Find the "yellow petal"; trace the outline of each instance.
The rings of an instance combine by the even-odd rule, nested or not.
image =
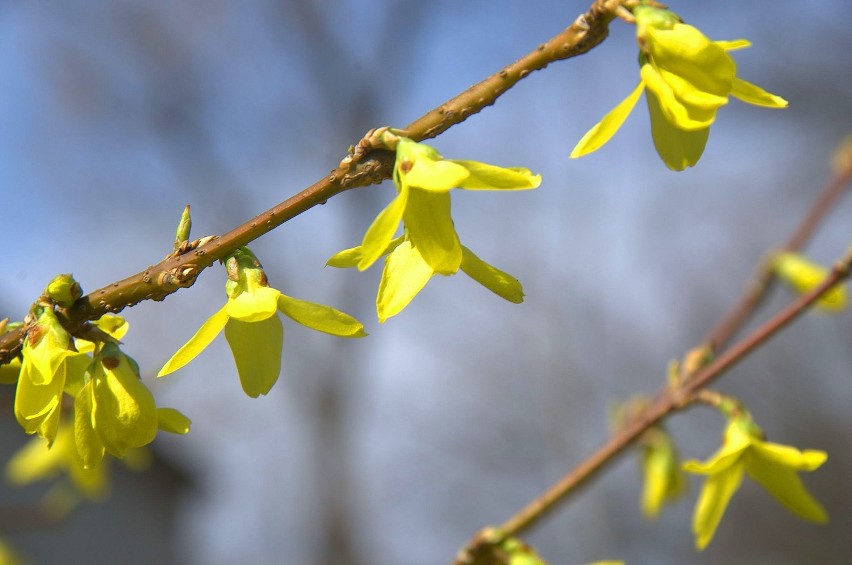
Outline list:
[[[733,51],[738,50],[749,47],[752,45],[750,41],[743,39],[738,39],[736,40],[717,40],[713,42],[718,45],[727,51]]]
[[[106,314],[92,323],[98,328],[117,340],[121,340],[126,334],[129,329],[129,323],[121,316],[110,314]],[[74,342],[77,350],[83,353],[91,353],[94,349],[94,343],[86,340],[75,338]]]
[[[642,497],[642,510],[644,515],[652,519],[657,517],[662,507],[666,502],[682,493],[685,488],[685,480],[679,465],[677,454],[671,439],[661,433],[659,439],[645,449],[643,456],[643,465],[644,477]]]
[[[191,423],[190,419],[179,411],[173,408],[157,408],[157,424],[159,429],[166,432],[177,434],[185,434],[189,432]]]
[[[468,170],[461,165],[449,160],[433,160],[421,157],[415,160],[407,173],[400,173],[400,181],[405,186],[433,192],[446,192],[461,185],[469,175]]]
[[[232,319],[228,321],[225,327],[225,335],[231,349],[237,368],[242,388],[247,395],[254,398],[267,394],[277,380],[280,372],[283,341],[283,329],[279,317],[275,315],[259,322],[243,322]]]
[[[95,363],[92,375],[92,396],[91,419],[92,425],[107,451],[118,457],[123,457],[128,448],[140,447],[149,443],[154,439],[157,429],[157,416],[154,398],[148,389],[140,380],[135,368],[130,362],[129,358],[118,350],[117,346],[107,343],[100,357]]]
[[[828,270],[796,253],[778,253],[772,260],[772,266],[775,273],[798,292],[804,294],[813,290],[822,283],[829,274]],[[846,290],[845,285],[839,284],[821,296],[817,302],[817,306],[827,311],[839,311],[844,309],[847,304]]]
[[[714,111],[728,102],[728,94],[727,90],[723,95],[704,91],[679,75],[670,72],[663,69],[658,69],[659,75],[672,90],[677,99],[687,108],[691,117],[698,115],[702,111]]]
[[[367,335],[361,323],[350,315],[328,306],[297,299],[281,294],[278,301],[278,306],[280,311],[298,323],[315,330],[342,337],[363,337]]]
[[[661,110],[659,99],[649,90],[646,95],[647,99],[652,129],[652,136],[656,150],[668,168],[676,171],[680,171],[695,165],[703,153],[709,134],[709,128],[692,131],[687,131],[680,129],[668,121]]]
[[[393,201],[379,214],[365,233],[361,246],[361,258],[358,264],[358,269],[362,271],[370,267],[387,249],[397,230],[408,202],[409,190],[404,186]]]
[[[276,314],[278,298],[281,292],[268,286],[262,286],[260,287],[250,288],[240,293],[234,298],[229,299],[227,305],[227,311],[229,318],[238,320],[244,322],[255,322],[264,320]]]
[[[190,339],[187,343],[182,346],[167,362],[159,372],[157,376],[161,377],[176,371],[184,366],[197,356],[202,350],[208,346],[217,335],[221,332],[228,320],[228,315],[227,310],[228,306],[227,304],[208,319]]]
[[[36,433],[48,440],[49,446],[55,440],[59,425],[60,407],[64,386],[65,368],[63,364],[51,381],[45,384],[35,384],[31,376],[36,371],[31,364],[24,361],[16,391],[14,409],[17,420],[27,434]]]
[[[697,502],[693,516],[693,529],[697,550],[703,550],[712,539],[729,501],[741,484],[744,470],[743,465],[738,464],[732,466],[725,470],[709,476],[703,486]]]
[[[721,449],[716,452],[710,459],[703,463],[694,460],[685,462],[683,466],[684,470],[693,473],[712,475],[722,472],[733,466],[737,465],[745,452],[752,444],[751,439],[745,434],[740,432],[739,429],[734,430],[734,426],[729,426],[726,432],[725,442]]]
[[[772,94],[753,84],[738,78],[734,78],[731,95],[747,103],[759,106],[771,108],[785,108],[789,105],[786,100],[776,95]]]
[[[70,397],[75,397],[83,385],[84,376],[93,359],[88,355],[83,353],[71,353],[66,359],[66,376],[64,390]]]
[[[92,419],[93,403],[92,405],[93,381],[91,380],[82,387],[75,400],[74,413],[74,432],[76,449],[84,468],[89,469],[97,467],[102,460],[105,452],[105,448],[98,435],[93,428]]]
[[[451,203],[449,194],[424,191],[412,189],[409,196],[409,203],[404,214],[404,220],[409,240],[433,271],[447,275],[456,273],[461,265],[462,255],[460,243],[454,227],[450,212]]]
[[[648,90],[648,95],[654,94],[658,101],[657,105],[665,118],[673,126],[681,130],[691,131],[709,127],[715,119],[715,109],[706,109],[684,103],[676,94],[671,85],[667,82],[656,68],[649,64],[641,66],[640,72],[642,79]]]
[[[361,260],[362,256],[362,248],[359,244],[359,246],[340,251],[334,255],[326,262],[326,266],[338,268],[349,268],[356,267]],[[392,240],[382,254],[383,255],[389,253],[404,240],[403,236],[401,236]]]
[[[469,176],[457,187],[468,190],[523,190],[537,188],[541,182],[541,176],[533,174],[529,169],[521,167],[500,167],[475,161],[463,160],[452,160],[452,162],[462,166],[468,171]]]
[[[698,90],[719,96],[727,97],[736,72],[736,65],[723,47],[711,41],[699,29],[686,24],[677,23],[670,29],[647,27],[649,39],[649,57],[657,68],[678,76]]]
[[[326,265],[337,268],[349,268],[356,267],[362,258],[362,249],[360,245],[355,247],[339,251],[327,260]]]
[[[513,303],[519,303],[523,302],[524,295],[521,283],[511,275],[496,268],[482,260],[466,247],[462,246],[463,257],[461,265],[461,269],[472,278],[499,296]]]
[[[51,382],[59,367],[63,363],[68,352],[67,347],[57,342],[51,331],[47,331],[38,344],[33,347],[28,346],[29,340],[26,341],[22,350],[23,363],[31,366],[30,378],[34,384],[43,385]]]
[[[61,450],[50,448],[47,443],[40,438],[35,438],[14,453],[7,463],[5,471],[7,480],[14,485],[24,485],[37,481],[52,478],[58,475],[63,457]]]
[[[7,364],[0,365],[0,383],[5,384],[15,384],[18,380],[21,368],[21,359],[17,356]]]
[[[644,89],[644,83],[640,82],[631,94],[606,115],[602,120],[586,133],[571,152],[570,157],[577,158],[593,152],[602,146],[616,133],[635,106]]]
[[[118,340],[122,339],[126,334],[129,329],[129,323],[121,316],[110,314],[106,314],[93,323],[97,326],[97,327],[114,338]]]
[[[754,455],[764,461],[777,465],[800,471],[813,471],[820,467],[827,459],[827,452],[816,450],[808,450],[802,451],[790,446],[775,443],[760,441],[752,443],[751,450]]]
[[[380,324],[403,310],[426,284],[434,272],[408,240],[404,241],[387,258],[379,287],[377,299],[377,311]]]
[[[770,462],[755,453],[751,453],[746,459],[746,471],[751,478],[760,484],[789,511],[803,519],[818,523],[824,523],[828,521],[828,514],[821,504],[810,495],[799,477],[793,469]]]

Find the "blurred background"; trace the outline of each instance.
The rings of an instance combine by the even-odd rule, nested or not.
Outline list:
[[[223,303],[225,275],[219,266],[207,270],[192,289],[123,312],[132,326],[123,349],[138,361],[159,405],[178,407],[194,421],[188,437],[157,437],[153,472],[139,475],[113,464],[112,498],[83,506],[57,525],[26,519],[26,508],[49,487],[0,488],[1,535],[32,563],[319,564],[446,564],[477,529],[502,522],[582,460],[607,437],[610,407],[636,393],[652,393],[662,385],[667,362],[694,345],[738,297],[757,259],[788,235],[830,175],[830,154],[852,127],[852,4],[842,0],[806,2],[678,2],[671,7],[713,39],[749,38],[755,46],[735,54],[740,76],[790,100],[789,109],[777,112],[733,102],[721,110],[699,167],[682,173],[669,172],[654,153],[644,101],[608,146],[578,161],[566,157],[579,138],[634,87],[638,79],[634,29],[616,20],[609,39],[591,53],[530,76],[483,112],[431,142],[446,156],[531,168],[545,179],[535,192],[453,194],[453,215],[462,243],[523,282],[527,298],[521,306],[502,301],[463,275],[433,280],[402,314],[378,326],[373,305],[381,267],[363,273],[322,267],[329,255],[358,243],[371,221],[395,194],[391,183],[353,190],[289,222],[252,244],[273,286],[292,296],[335,306],[364,320],[371,337],[353,341],[318,334],[286,320],[282,374],[270,395],[254,400],[243,395],[225,340],[219,337],[192,365],[164,379],[153,378],[165,360]],[[71,271],[87,292],[135,273],[169,253],[180,211],[191,203],[194,237],[224,233],[322,177],[369,128],[384,125],[402,126],[526,53],[573,21],[589,2],[498,0],[363,0],[27,2],[0,0],[0,203],[8,246],[0,280],[0,316],[20,320],[52,275]],[[852,436],[852,316],[809,315],[720,380],[719,389],[743,398],[773,441],[829,451],[828,463],[804,481],[829,510],[832,522],[821,527],[799,521],[752,483],[742,485],[708,550],[696,555],[689,523],[700,480],[653,524],[640,517],[637,457],[624,457],[526,537],[552,565],[570,565],[608,558],[634,563],[852,563],[852,492],[847,487]],[[696,408],[669,421],[684,457],[704,459],[717,448],[723,420],[711,410]],[[813,259],[830,262],[849,246],[852,200],[842,200],[808,250]],[[4,391],[0,451],[6,458],[27,441],[11,415],[11,391]],[[792,296],[778,287],[763,315],[781,308]]]

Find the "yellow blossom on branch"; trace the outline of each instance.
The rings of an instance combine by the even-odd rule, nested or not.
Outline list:
[[[636,104],[641,94],[645,91],[651,120],[652,135],[657,152],[670,169],[679,170],[695,165],[703,153],[716,112],[732,96],[750,104],[772,108],[785,108],[787,101],[737,77],[736,64],[727,52],[750,46],[747,40],[712,41],[696,28],[682,22],[678,16],[667,10],[639,5],[634,11],[640,55],[640,83],[626,99],[620,103],[586,134],[572,151],[571,157],[575,158],[591,153],[605,144],[621,126]]]
[[[66,385],[66,380],[71,374],[71,379],[80,379],[89,361],[90,357],[74,350],[72,337],[60,324],[51,308],[40,308],[36,323],[28,331],[22,350],[23,357],[15,397],[14,412],[19,423],[29,435],[35,433],[47,440],[49,444],[53,442],[58,432],[61,402]]]
[[[396,158],[393,176],[398,195],[377,217],[367,231],[360,246],[339,252],[329,259],[327,265],[340,268],[355,267],[365,271],[380,257],[387,256],[377,298],[377,312],[380,323],[402,311],[435,274],[452,275],[461,269],[474,279],[502,297],[516,303],[523,300],[521,285],[515,278],[483,261],[460,243],[451,215],[450,191],[455,188],[470,190],[524,190],[538,187],[541,179],[526,168],[504,168],[473,161],[444,159],[433,147],[404,138],[397,138],[395,142]],[[395,237],[401,222],[404,226],[403,236]]]
[[[803,294],[812,291],[824,281],[830,273],[827,269],[809,260],[800,254],[786,252],[775,255],[770,262],[774,272],[779,278],[788,284],[796,291]],[[846,308],[847,302],[845,285],[841,283],[836,285],[820,297],[816,302],[816,306],[826,311],[840,311]]]
[[[113,343],[107,343],[96,356],[86,376],[85,383],[76,396],[74,425],[77,447],[86,469],[98,466],[106,451],[117,457],[123,457],[129,449],[146,445],[154,439],[158,428],[158,414],[153,396],[140,379],[138,366]]]
[[[298,323],[315,330],[341,337],[362,337],[366,335],[362,324],[349,315],[328,306],[292,298],[269,286],[259,261],[247,247],[241,247],[225,260],[229,278],[226,284],[227,303],[205,322],[199,329],[166,363],[157,375],[161,377],[178,370],[195,358],[223,330],[234,357],[243,391],[251,397],[267,394],[279,377],[283,339],[283,328],[277,312],[281,312]]]
[[[801,451],[792,447],[765,441],[763,431],[747,415],[731,419],[724,433],[723,447],[706,462],[690,461],[684,462],[684,470],[693,473],[708,475],[693,514],[693,528],[697,549],[702,550],[710,543],[729,501],[740,485],[745,474],[762,486],[790,512],[801,518],[818,523],[827,523],[828,516],[823,506],[809,494],[798,475],[798,471],[812,471],[820,467],[827,459],[826,452],[813,450]]]
[[[656,519],[664,504],[677,498],[686,490],[686,482],[681,467],[676,447],[672,438],[666,431],[659,427],[653,427],[643,434],[642,441],[643,446],[642,465],[644,481],[641,504],[643,514],[651,519]]]

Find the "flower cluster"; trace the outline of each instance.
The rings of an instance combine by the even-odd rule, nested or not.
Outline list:
[[[634,9],[637,41],[640,49],[640,82],[630,95],[587,132],[570,154],[573,159],[588,154],[603,146],[621,126],[636,104],[641,94],[645,91],[651,120],[652,136],[657,152],[668,167],[678,171],[695,165],[703,153],[716,112],[732,96],[750,104],[772,108],[783,108],[788,105],[785,100],[737,77],[736,63],[727,52],[750,46],[747,40],[712,41],[696,28],[686,24],[675,14],[667,10],[648,6],[639,6]]]
[[[10,364],[3,374],[3,382],[17,382],[14,406],[15,416],[25,431],[45,439],[50,449],[60,437],[64,441],[48,459],[70,461],[68,445],[73,445],[82,468],[95,469],[107,452],[121,459],[129,449],[140,447],[151,442],[159,429],[179,433],[187,433],[190,421],[175,409],[157,409],[153,396],[141,381],[137,364],[119,349],[118,340],[127,332],[128,324],[119,316],[107,315],[92,324],[84,324],[79,331],[86,339],[72,336],[61,324],[54,311],[54,305],[69,305],[81,295],[78,284],[68,275],[61,275],[53,280],[32,313],[33,321],[28,328],[23,345],[20,364]],[[67,425],[59,429],[66,398],[74,398],[73,435]],[[71,464],[64,466],[70,474],[82,477]],[[13,371],[19,367],[16,377]]]
[[[705,462],[688,461],[683,464],[686,471],[707,476],[696,506],[693,518],[693,528],[697,549],[704,549],[712,539],[729,501],[740,485],[745,474],[762,486],[788,510],[803,519],[822,524],[828,520],[827,512],[807,491],[797,473],[801,471],[812,471],[820,467],[828,458],[825,452],[813,450],[801,451],[792,447],[765,441],[763,431],[746,414],[731,418],[725,431],[723,444],[720,450]]]
[[[451,215],[450,191],[455,188],[470,190],[523,190],[535,188],[540,184],[540,177],[523,168],[503,168],[473,161],[444,159],[433,147],[404,138],[398,138],[395,142],[396,157],[393,175],[397,196],[377,217],[367,231],[360,246],[341,251],[329,259],[327,265],[341,268],[356,267],[364,271],[381,257],[386,256],[384,269],[377,296],[377,312],[380,323],[402,311],[435,274],[452,275],[461,270],[488,289],[509,301],[517,303],[523,301],[523,291],[517,279],[485,262],[460,243]],[[403,235],[395,238],[400,222],[405,226]]]
[[[328,306],[292,298],[269,286],[266,276],[259,261],[247,247],[242,247],[224,259],[229,278],[226,284],[227,303],[210,317],[188,341],[166,363],[157,375],[161,377],[178,370],[195,358],[223,329],[233,354],[243,391],[252,398],[267,394],[277,380],[280,372],[283,335],[281,320],[277,315],[279,311],[298,323],[315,330],[341,337],[365,337],[363,325],[351,316]]]

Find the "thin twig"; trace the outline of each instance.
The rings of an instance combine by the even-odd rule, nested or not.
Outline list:
[[[767,261],[763,261],[758,267],[741,298],[722,320],[708,333],[702,342],[715,351],[722,349],[734,334],[743,326],[763,300],[775,279],[771,266]],[[817,199],[808,213],[786,242],[780,247],[778,251],[795,252],[801,250],[822,222],[835,203],[852,181],[852,166],[840,167],[822,189]]]
[[[393,164],[393,155],[386,151],[373,151],[367,158],[350,169],[338,167],[325,177],[299,193],[221,236],[217,237],[187,253],[175,255],[134,275],[96,290],[78,300],[73,307],[57,313],[71,331],[86,320],[94,320],[109,312],[117,312],[146,300],[160,301],[179,289],[192,286],[201,271],[239,247],[247,244],[303,212],[348,189],[380,182],[390,177]],[[629,0],[595,0],[588,12],[580,16],[567,28],[522,58],[417,119],[403,130],[408,137],[418,141],[436,136],[495,102],[504,93],[533,72],[544,68],[551,63],[585,53],[600,43],[608,35],[608,24],[614,17],[615,9]],[[0,335],[0,364],[9,362],[20,350],[26,327]]]
[[[830,275],[813,291],[804,295],[754,331],[747,337],[712,360],[705,353],[721,348],[742,325],[758,306],[774,276],[768,266],[762,265],[747,291],[726,317],[709,332],[702,345],[692,351],[702,360],[686,363],[680,381],[672,383],[658,394],[653,401],[631,417],[627,424],[616,433],[600,448],[538,497],[496,529],[488,528],[489,536],[477,534],[457,556],[455,565],[478,565],[480,557],[489,555],[486,546],[494,546],[508,537],[515,536],[527,530],[547,515],[641,437],[648,430],[672,413],[686,407],[700,391],[802,314],[823,294],[840,282],[848,278],[852,267],[852,249],[834,267]],[[852,159],[847,159],[821,191],[815,203],[782,247],[786,251],[796,251],[802,248],[825,218],[844,190],[852,181]],[[492,535],[496,530],[501,536]]]
[[[634,442],[646,431],[670,414],[683,408],[697,391],[708,385],[727,371],[805,312],[826,292],[849,277],[852,266],[852,250],[844,258],[837,262],[829,276],[814,290],[802,296],[745,338],[730,348],[708,365],[680,383],[662,390],[648,406],[609,439],[605,444],[537,498],[509,519],[497,529],[506,538],[518,535],[529,529],[556,508],[570,494],[574,493]],[[482,536],[476,536],[460,554],[460,556],[481,554]],[[488,544],[500,543],[491,536],[488,540]],[[468,563],[461,556],[456,563]]]

